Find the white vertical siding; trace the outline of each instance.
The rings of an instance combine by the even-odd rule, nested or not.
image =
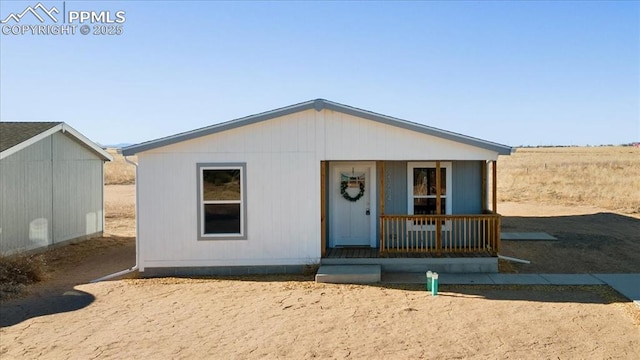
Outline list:
[[[0,253],[8,254],[20,251],[33,249],[52,244],[53,238],[52,219],[51,137],[48,137],[0,161]]]
[[[33,249],[83,236],[103,232],[102,173],[103,162],[94,153],[62,133],[55,133],[0,161],[0,253],[6,254]]]
[[[53,165],[54,209],[53,213],[54,229],[53,239],[55,243],[83,236],[91,235],[103,231],[103,212],[102,190],[103,182],[102,175],[103,161],[96,156],[96,154],[64,134],[59,132],[52,135],[53,153]]]
[[[394,126],[383,124],[343,113],[324,109],[324,118],[325,160],[472,160],[497,159],[497,152],[487,150]]]
[[[257,154],[280,153],[315,152],[316,141],[315,110],[309,110],[302,112],[262,122],[191,140],[177,143],[141,153],[165,154],[180,153],[210,153],[225,154],[229,158],[238,158],[237,154],[259,153]]]
[[[137,182],[138,200],[138,232],[140,240],[139,260],[141,269],[157,267],[283,265],[312,263],[320,261],[320,160],[468,160],[496,158],[498,153],[324,109],[320,111],[309,110],[149,150],[138,154],[139,165]],[[246,163],[247,240],[198,240],[197,215],[198,203],[196,163]]]
[[[247,154],[241,158],[230,158],[225,154],[184,153],[180,154],[147,154],[139,156],[139,226],[141,267],[180,266],[274,265],[300,264],[318,261],[320,256],[320,219],[319,199],[320,174],[311,154],[285,153],[276,154]],[[197,240],[197,209],[199,205],[196,184],[196,163],[232,162],[246,162],[247,202],[247,240]]]

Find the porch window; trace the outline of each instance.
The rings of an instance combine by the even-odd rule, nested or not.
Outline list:
[[[199,236],[200,240],[209,239],[246,239],[245,228],[246,220],[245,191],[245,164],[198,164],[198,170],[199,190],[198,194],[199,204],[198,214]]]
[[[436,214],[437,181],[436,176],[436,166],[435,162],[409,162],[408,165],[408,215],[429,215]],[[451,192],[450,188],[451,180],[451,162],[441,162],[440,179],[441,207],[440,214],[451,214]]]

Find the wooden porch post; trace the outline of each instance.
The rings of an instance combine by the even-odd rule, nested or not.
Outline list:
[[[436,211],[436,215],[440,215],[441,213],[441,165],[440,161],[436,161]]]
[[[380,236],[379,247],[381,253],[385,247],[384,240],[384,235],[385,231],[383,222],[382,217],[385,213],[385,180],[384,161],[378,161],[377,165],[379,173],[378,175],[379,179],[379,197],[380,195],[379,203],[379,207],[380,211],[379,218],[380,225],[379,230],[380,231],[379,238]]]
[[[487,194],[487,162],[483,160],[481,163],[481,191],[482,213],[486,213],[488,209]]]
[[[321,160],[320,164],[321,182],[320,186],[321,206],[321,255],[323,258],[326,254],[326,221],[326,162]]]
[[[492,172],[492,208],[494,215],[498,216],[497,221],[497,225],[495,230],[494,239],[495,239],[494,243],[495,245],[493,251],[497,255],[500,248],[501,234],[501,220],[498,213],[497,208],[497,159],[493,161]]]
[[[493,160],[492,173],[492,210],[494,214],[498,214],[497,207],[497,160]]]
[[[385,213],[385,185],[384,166],[384,162],[382,161],[378,161],[377,164],[378,169],[379,173],[378,175],[379,179],[379,193],[380,215],[384,215]]]
[[[440,161],[436,161],[436,215],[441,215],[441,165]],[[442,247],[442,228],[441,230],[442,224],[439,218],[436,222],[436,245],[437,253],[440,254]]]

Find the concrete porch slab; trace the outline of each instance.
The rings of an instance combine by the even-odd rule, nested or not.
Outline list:
[[[381,265],[322,265],[318,270],[315,277],[315,281],[319,283],[329,283],[344,284],[342,283],[355,284],[378,283],[381,281]]]
[[[554,241],[559,239],[551,235],[544,232],[501,232],[501,240],[514,241]]]

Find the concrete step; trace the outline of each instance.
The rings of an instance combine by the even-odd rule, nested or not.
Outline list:
[[[316,282],[321,283],[346,283],[351,284],[364,283],[379,283],[381,279],[381,265],[322,265],[318,270],[315,277]]]

